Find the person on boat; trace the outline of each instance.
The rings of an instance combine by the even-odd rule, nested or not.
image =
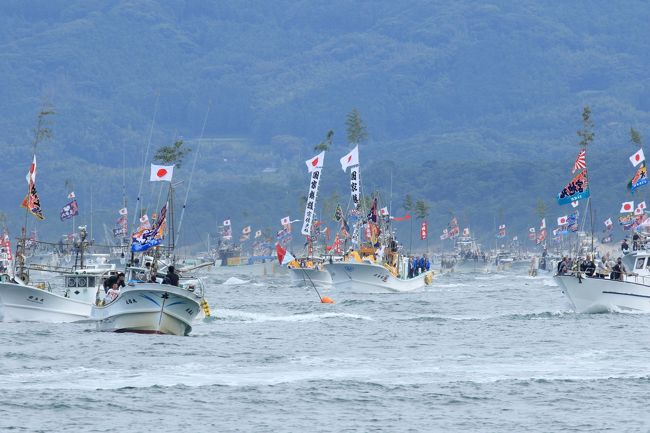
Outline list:
[[[636,250],[640,249],[640,239],[641,239],[639,234],[635,232],[632,238],[633,246],[633,251],[638,251]]]
[[[561,261],[558,263],[558,267],[557,271],[558,275],[563,275],[567,274],[568,270],[568,261],[567,257],[563,257]]]
[[[622,260],[619,256],[616,263],[612,269],[611,275],[611,279],[613,280],[624,281],[624,280],[623,276],[627,273],[624,264],[623,265]]]
[[[109,288],[104,299],[104,305],[106,305],[114,301],[119,295],[120,291],[120,287],[116,281],[115,283],[113,283],[110,289]]]
[[[425,254],[423,258],[424,264],[423,268],[425,271],[429,271],[431,266],[431,262],[426,254]]]
[[[591,255],[587,255],[587,256],[586,260],[581,263],[580,267],[580,271],[585,273],[588,277],[592,277],[594,274],[596,267],[591,257]]]
[[[113,284],[117,284],[119,288],[124,287],[125,287],[125,274],[121,272],[116,275],[114,275],[108,278],[104,281],[103,286],[106,294],[107,292],[108,294],[109,289],[113,287]]]
[[[610,271],[608,266],[606,257],[602,256],[600,261],[597,264],[595,275],[596,278],[604,279],[609,273]]]
[[[622,254],[627,254],[629,251],[629,246],[626,239],[624,239],[621,244],[621,251],[624,253]]]
[[[179,286],[179,276],[175,273],[175,269],[174,266],[169,266],[167,270],[167,273],[164,278],[162,284],[166,284],[174,286]]]

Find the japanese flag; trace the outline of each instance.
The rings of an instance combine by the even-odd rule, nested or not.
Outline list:
[[[540,230],[546,229],[546,225],[545,218],[542,218],[541,224],[540,226]]]
[[[558,227],[559,226],[566,225],[567,223],[568,216],[564,215],[566,216],[559,217],[557,220]]]
[[[642,215],[644,214],[644,210],[642,208],[638,207],[637,207],[634,212],[634,215]]]
[[[390,213],[389,212],[387,207],[384,207],[380,209],[380,215],[385,216],[386,216]]]
[[[127,208],[123,208],[119,210],[119,214],[123,216],[128,214],[128,212]]]
[[[535,233],[535,229],[536,228],[532,227],[530,229],[529,227],[529,232],[531,233]]]
[[[255,238],[258,238],[262,236],[262,232],[261,230],[257,230],[255,234]]]
[[[225,220],[223,222],[223,226],[230,226],[231,224],[231,223],[230,219]]]
[[[151,164],[151,168],[150,181],[167,181],[171,182],[173,173],[174,165],[166,166]]]
[[[73,191],[68,194],[68,199],[72,199],[76,198],[76,196],[74,192]]]
[[[633,212],[634,208],[634,201],[630,201],[622,203],[620,211],[620,213],[628,213]]]
[[[290,218],[290,216],[287,216],[281,219],[281,225],[285,226],[290,224],[291,223]]]
[[[353,167],[351,166],[359,165],[359,160],[358,145],[347,154],[343,157],[340,160],[341,165],[344,172],[346,171],[348,167]]]
[[[579,206],[579,201],[572,201],[571,203],[572,207],[576,208],[577,207]]]
[[[639,149],[638,151],[629,158],[634,167],[635,167],[645,160],[643,149]]]
[[[324,151],[322,152],[316,156],[306,161],[305,161],[307,166],[310,173],[320,169],[323,167],[324,157],[325,152]]]
[[[643,202],[638,203],[637,208],[643,210],[646,208],[646,204],[645,201],[641,201]]]
[[[251,233],[251,226],[247,226],[242,229],[242,234],[247,235]]]

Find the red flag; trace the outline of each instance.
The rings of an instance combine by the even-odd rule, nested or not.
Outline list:
[[[412,217],[411,216],[410,214],[407,214],[403,217],[390,217],[395,221],[403,221],[408,220]]]

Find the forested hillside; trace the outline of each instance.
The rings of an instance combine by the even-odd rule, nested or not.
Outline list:
[[[82,223],[90,221],[90,195],[93,191],[94,225],[112,225],[121,206],[123,164],[125,168],[129,206],[134,204],[145,160],[158,148],[182,137],[192,150],[175,176],[186,182],[178,188],[182,202],[196,152],[200,152],[189,197],[183,243],[197,242],[223,218],[232,217],[236,230],[245,225],[272,230],[286,214],[299,219],[308,179],[304,163],[330,128],[335,135],[323,172],[321,203],[336,201],[337,192],[345,206],[349,184],[337,161],[349,148],[345,128],[346,115],[356,106],[370,136],[361,147],[362,182],[367,192],[378,188],[388,201],[392,177],[392,204],[397,215],[406,193],[430,203],[431,235],[435,238],[453,213],[491,240],[496,217],[521,235],[538,220],[535,210],[539,199],[546,201],[550,220],[568,211],[555,205],[555,196],[568,180],[576,153],[583,106],[591,106],[596,136],[588,156],[594,203],[598,217],[616,213],[633,170],[626,158],[635,151],[628,134],[632,126],[650,141],[650,26],[650,10],[646,3],[507,1],[410,2],[333,0],[326,2],[249,0],[228,2],[120,0],[108,1],[55,0],[41,1],[4,0],[0,5],[0,146],[4,184],[2,206],[14,234],[22,222],[20,202],[24,196],[36,116],[44,100],[57,110],[51,125],[55,138],[39,145],[37,183],[47,218],[36,225],[44,236],[54,238],[71,227],[58,219],[59,208],[67,201],[66,180],[78,195]],[[158,200],[159,186],[145,182],[144,204],[151,209]],[[153,119],[150,155],[145,155]],[[207,112],[204,140],[198,141]]]

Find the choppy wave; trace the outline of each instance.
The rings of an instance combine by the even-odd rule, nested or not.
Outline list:
[[[240,310],[220,309],[218,317],[224,320],[246,321],[257,322],[311,322],[329,319],[339,318],[348,319],[365,320],[372,321],[372,317],[356,314],[331,312],[321,313],[301,313],[277,316],[260,313],[242,311]]]

